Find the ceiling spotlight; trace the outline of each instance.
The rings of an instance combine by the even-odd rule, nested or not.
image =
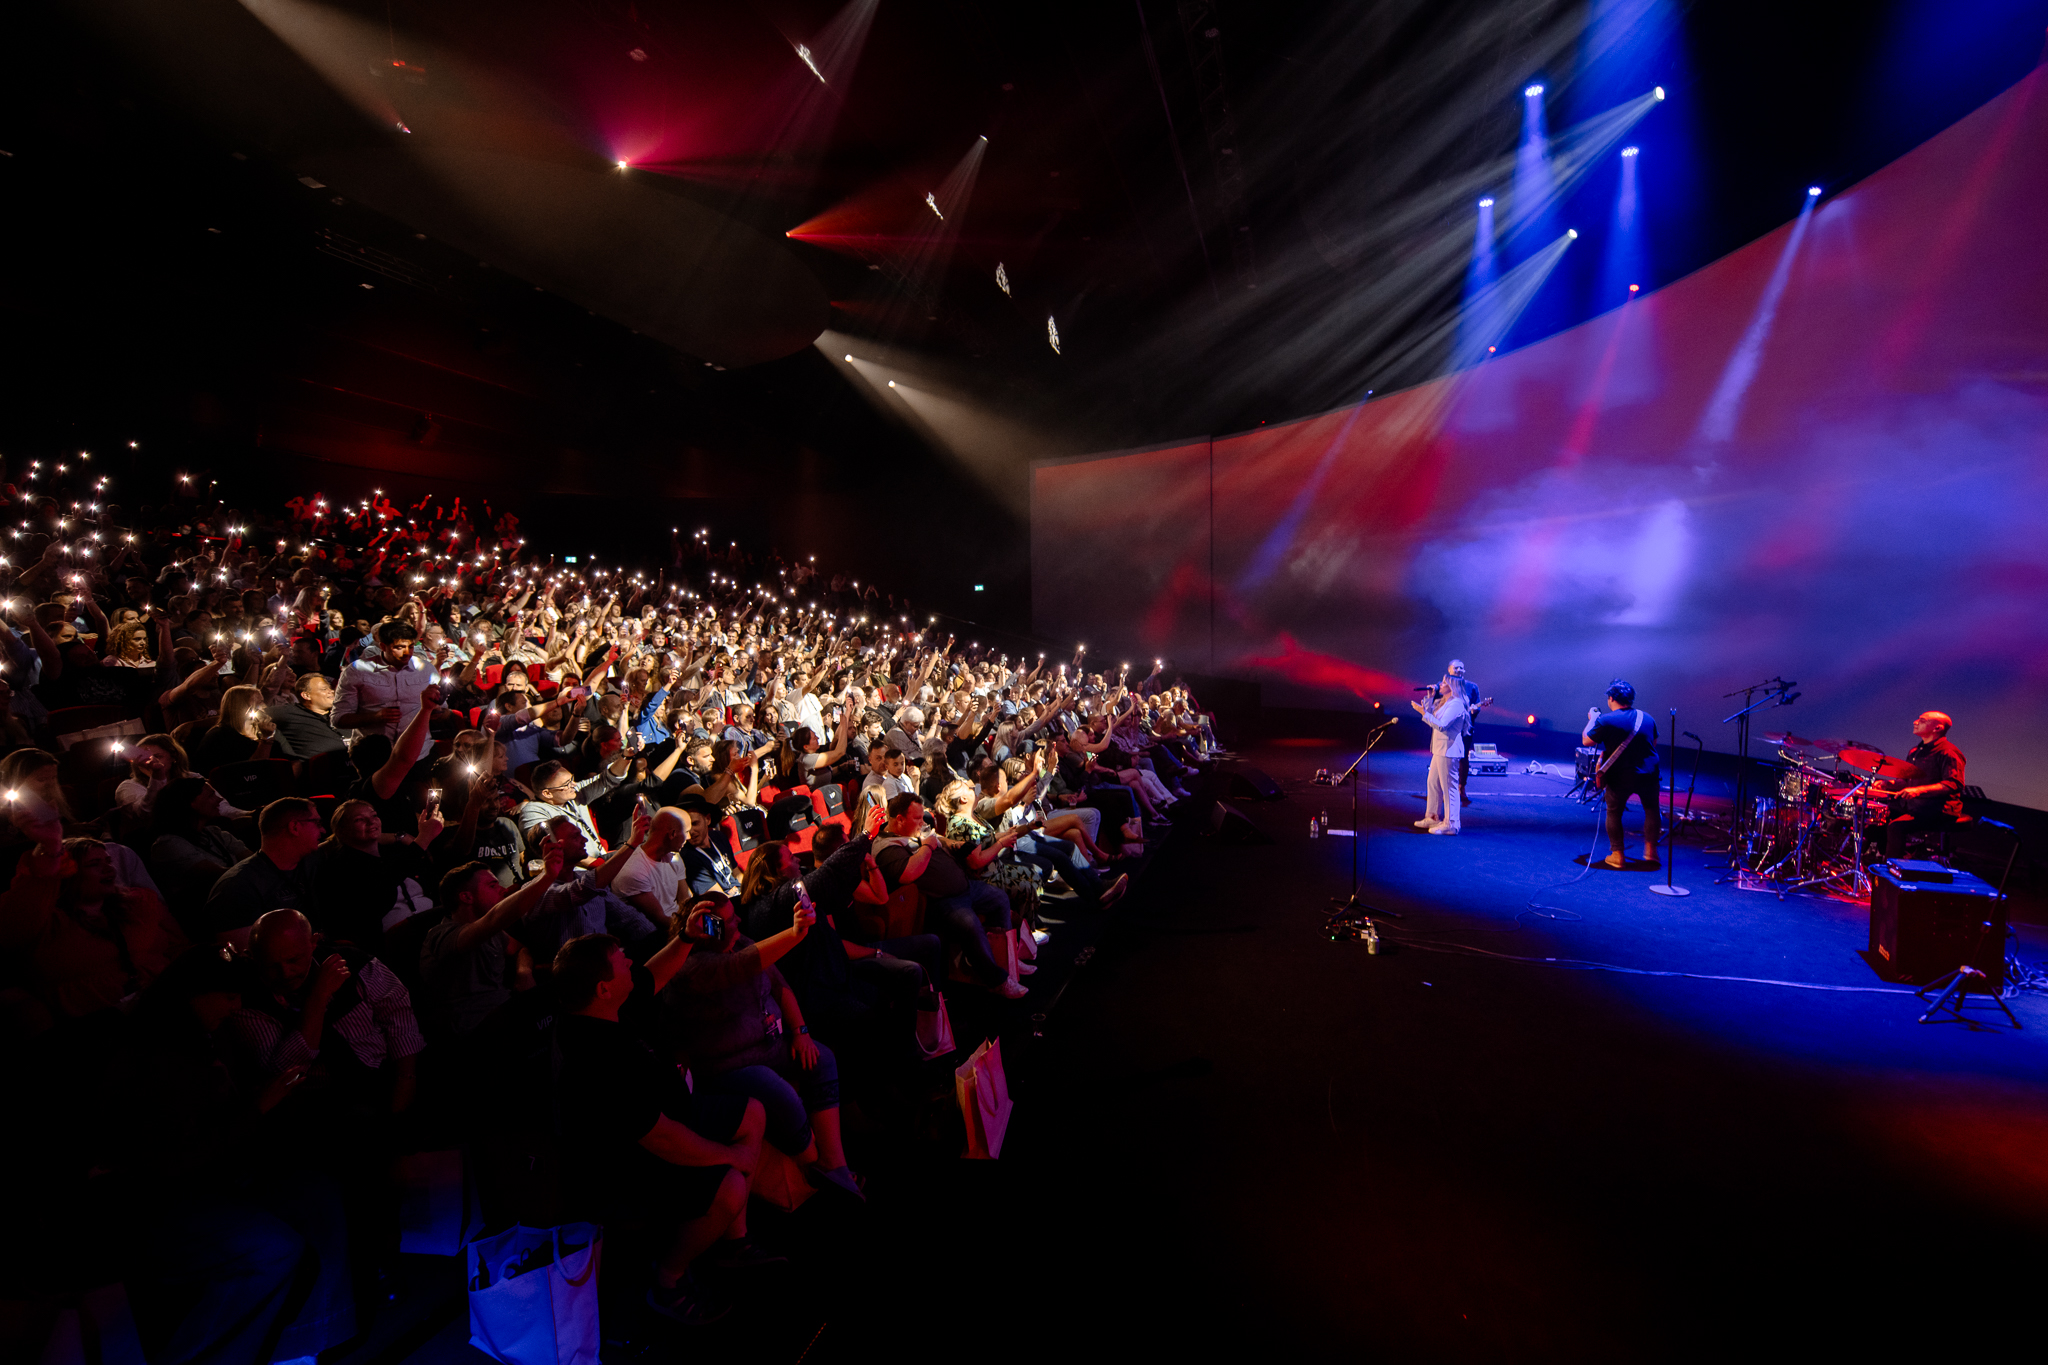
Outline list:
[[[1819,197],[1822,192],[1822,187],[1817,185],[1808,187],[1807,194],[1809,198]]]
[[[1483,208],[1490,208],[1494,206],[1495,202],[1493,197],[1489,196],[1483,198],[1478,201],[1478,207]]]
[[[854,358],[851,353],[847,353],[844,357],[845,361],[852,362]]]
[[[1575,229],[1568,229],[1566,234],[1567,240],[1576,240],[1578,234]]]
[[[1532,98],[1540,96],[1544,93],[1545,88],[1541,83],[1537,83],[1526,86],[1523,92],[1525,97]]]
[[[628,162],[625,160],[618,160],[616,163],[616,167],[621,170],[625,170],[628,169]]]
[[[1633,158],[1639,155],[1639,147],[1632,145],[1623,148],[1619,154],[1624,158]]]
[[[892,381],[887,381],[887,386],[893,389],[893,388],[897,387],[896,381],[890,380]]]
[[[1666,92],[1663,86],[1658,86],[1653,89],[1653,96],[1656,101],[1663,101],[1666,97]]]

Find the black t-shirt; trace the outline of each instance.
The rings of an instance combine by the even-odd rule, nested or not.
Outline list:
[[[344,737],[330,722],[330,717],[315,714],[297,702],[284,702],[270,708],[270,714],[278,726],[274,751],[288,758],[307,759],[321,754],[347,749]]]
[[[659,1160],[638,1144],[664,1114],[687,1124],[691,1097],[676,1063],[664,1060],[629,1027],[612,1021],[566,1013],[556,1015],[556,1038],[561,1054],[557,1101],[563,1137],[563,1172],[587,1194],[603,1197],[626,1191]]]
[[[225,726],[216,724],[207,731],[191,754],[192,766],[195,770],[208,773],[225,766],[250,760],[255,756],[259,743]]]
[[[1658,735],[1656,722],[1647,713],[1634,709],[1605,712],[1595,719],[1589,730],[1591,740],[1603,749],[1603,759],[1621,745],[1628,745],[1628,750],[1607,767],[1607,773],[1649,775],[1659,772],[1659,757],[1655,746]],[[1639,715],[1642,723],[1639,735],[1634,732]]]
[[[912,883],[928,898],[947,898],[968,894],[968,878],[960,864],[943,845],[934,844],[924,873]],[[890,843],[876,850],[876,860],[887,884],[893,891],[901,885],[904,870],[912,854],[907,845],[900,843]]]

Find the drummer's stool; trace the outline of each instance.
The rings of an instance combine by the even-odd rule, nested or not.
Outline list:
[[[1977,817],[1963,813],[1938,826],[1931,826],[1923,831],[1917,831],[1907,837],[1902,856],[1911,857],[1916,851],[1945,865],[1953,865],[1957,833],[1967,833],[1977,825]]]

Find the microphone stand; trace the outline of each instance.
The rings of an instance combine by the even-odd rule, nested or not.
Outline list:
[[[1756,710],[1790,704],[1794,697],[1787,695],[1796,684],[1776,677],[1730,692],[1725,697],[1743,696],[1745,705],[1722,721],[1723,725],[1734,722],[1738,725],[1738,757],[1728,853],[1731,867],[1740,868],[1748,853],[1744,843],[1752,824],[1749,812],[1745,809],[1749,776],[1750,717]],[[1760,698],[1754,695],[1760,691],[1766,694]]]
[[[1331,899],[1335,909],[1329,913],[1325,928],[1332,930],[1369,926],[1372,917],[1401,918],[1398,913],[1366,905],[1360,900],[1361,846],[1365,843],[1369,826],[1360,826],[1358,787],[1361,767],[1369,790],[1369,755],[1381,740],[1399,721],[1395,716],[1375,728],[1365,748],[1344,772],[1330,779],[1328,784],[1334,786],[1348,782],[1351,788],[1352,806],[1352,863],[1351,894],[1344,900]]]
[[[1665,862],[1667,881],[1664,886],[1650,885],[1651,893],[1671,897],[1689,896],[1689,889],[1676,887],[1672,880],[1676,848],[1675,797],[1675,763],[1669,768],[1667,786],[1667,811],[1665,823]],[[1677,734],[1676,707],[1670,709],[1670,726],[1674,749]]]

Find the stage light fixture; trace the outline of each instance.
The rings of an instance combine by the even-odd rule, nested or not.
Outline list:
[[[1578,234],[1575,229],[1568,229],[1565,237],[1569,240],[1576,240]]]
[[[1629,284],[1628,289],[1630,294],[1634,294],[1640,290],[1640,284]]]
[[[1495,202],[1494,198],[1490,196],[1478,200],[1478,207],[1483,208],[1489,208],[1494,206]]]
[[[852,362],[854,358],[849,352],[844,357],[845,361]]]
[[[1807,193],[1808,197],[1819,197],[1822,192],[1822,187],[1817,185],[1808,187]]]
[[[891,380],[887,382],[887,386],[893,389],[893,388],[897,387],[896,381]]]
[[[616,167],[622,171],[628,169],[628,162],[625,160],[618,160],[616,163]]]
[[[1666,92],[1663,86],[1658,86],[1653,89],[1653,95],[1654,99],[1661,102],[1666,98]]]
[[[1525,97],[1532,98],[1541,96],[1544,92],[1545,88],[1541,83],[1528,85],[1523,92]]]
[[[1639,155],[1639,147],[1632,145],[1621,149],[1620,155],[1625,158],[1633,158]]]

